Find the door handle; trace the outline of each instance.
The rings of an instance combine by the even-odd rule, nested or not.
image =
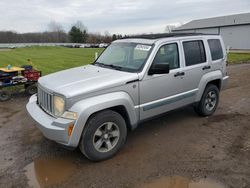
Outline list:
[[[211,66],[205,66],[201,69],[204,70],[211,69]]]
[[[184,76],[185,74],[185,72],[178,72],[173,76],[177,77],[180,76]]]

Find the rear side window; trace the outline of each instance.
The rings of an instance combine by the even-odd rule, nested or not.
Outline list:
[[[183,42],[184,53],[185,55],[186,66],[190,66],[206,62],[206,57],[205,50],[204,46],[203,41],[199,40],[195,41],[189,41]]]
[[[213,62],[215,60],[222,59],[223,57],[223,52],[220,40],[218,39],[209,39],[208,42],[212,58]]]

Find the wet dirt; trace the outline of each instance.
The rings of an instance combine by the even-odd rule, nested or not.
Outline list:
[[[69,178],[69,176],[73,173],[76,168],[72,158],[68,157],[60,156],[61,157],[53,158],[39,158],[35,159],[32,163],[28,164],[24,169],[26,172],[25,174],[28,179],[28,183],[30,187],[43,187],[62,183],[65,179]]]
[[[193,181],[187,178],[181,177],[175,176],[177,177],[172,177],[162,178],[155,180],[152,182],[146,183],[142,185],[139,187],[137,188],[224,188],[226,187],[221,184],[210,180],[203,179],[198,181]]]
[[[226,188],[250,188],[250,70],[250,64],[229,66],[230,83],[225,91],[221,92],[220,103],[216,112],[213,116],[204,118],[196,115],[191,106],[176,110],[156,119],[143,123],[134,131],[128,133],[128,140],[124,148],[112,159],[97,163],[91,162],[84,157],[78,149],[71,151],[43,137],[26,111],[25,106],[28,101],[28,96],[21,94],[16,95],[12,100],[0,104],[0,187],[63,187],[112,187],[157,187],[169,185],[175,188],[176,186],[200,188],[207,187],[216,188],[216,186]]]

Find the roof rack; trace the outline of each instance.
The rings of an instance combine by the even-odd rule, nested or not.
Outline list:
[[[151,34],[135,35],[127,36],[122,39],[131,39],[135,38],[148,39],[158,39],[162,38],[175,37],[180,37],[191,36],[206,35],[216,35],[218,34],[213,34],[197,33],[162,33],[158,34]]]

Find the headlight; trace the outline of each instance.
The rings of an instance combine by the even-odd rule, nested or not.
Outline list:
[[[58,117],[62,117],[63,118],[76,120],[78,117],[77,113],[75,112],[65,111],[65,101],[62,97],[56,96],[54,96],[54,115]]]
[[[58,96],[54,96],[54,115],[57,116],[62,116],[65,110],[65,102],[63,98]]]

